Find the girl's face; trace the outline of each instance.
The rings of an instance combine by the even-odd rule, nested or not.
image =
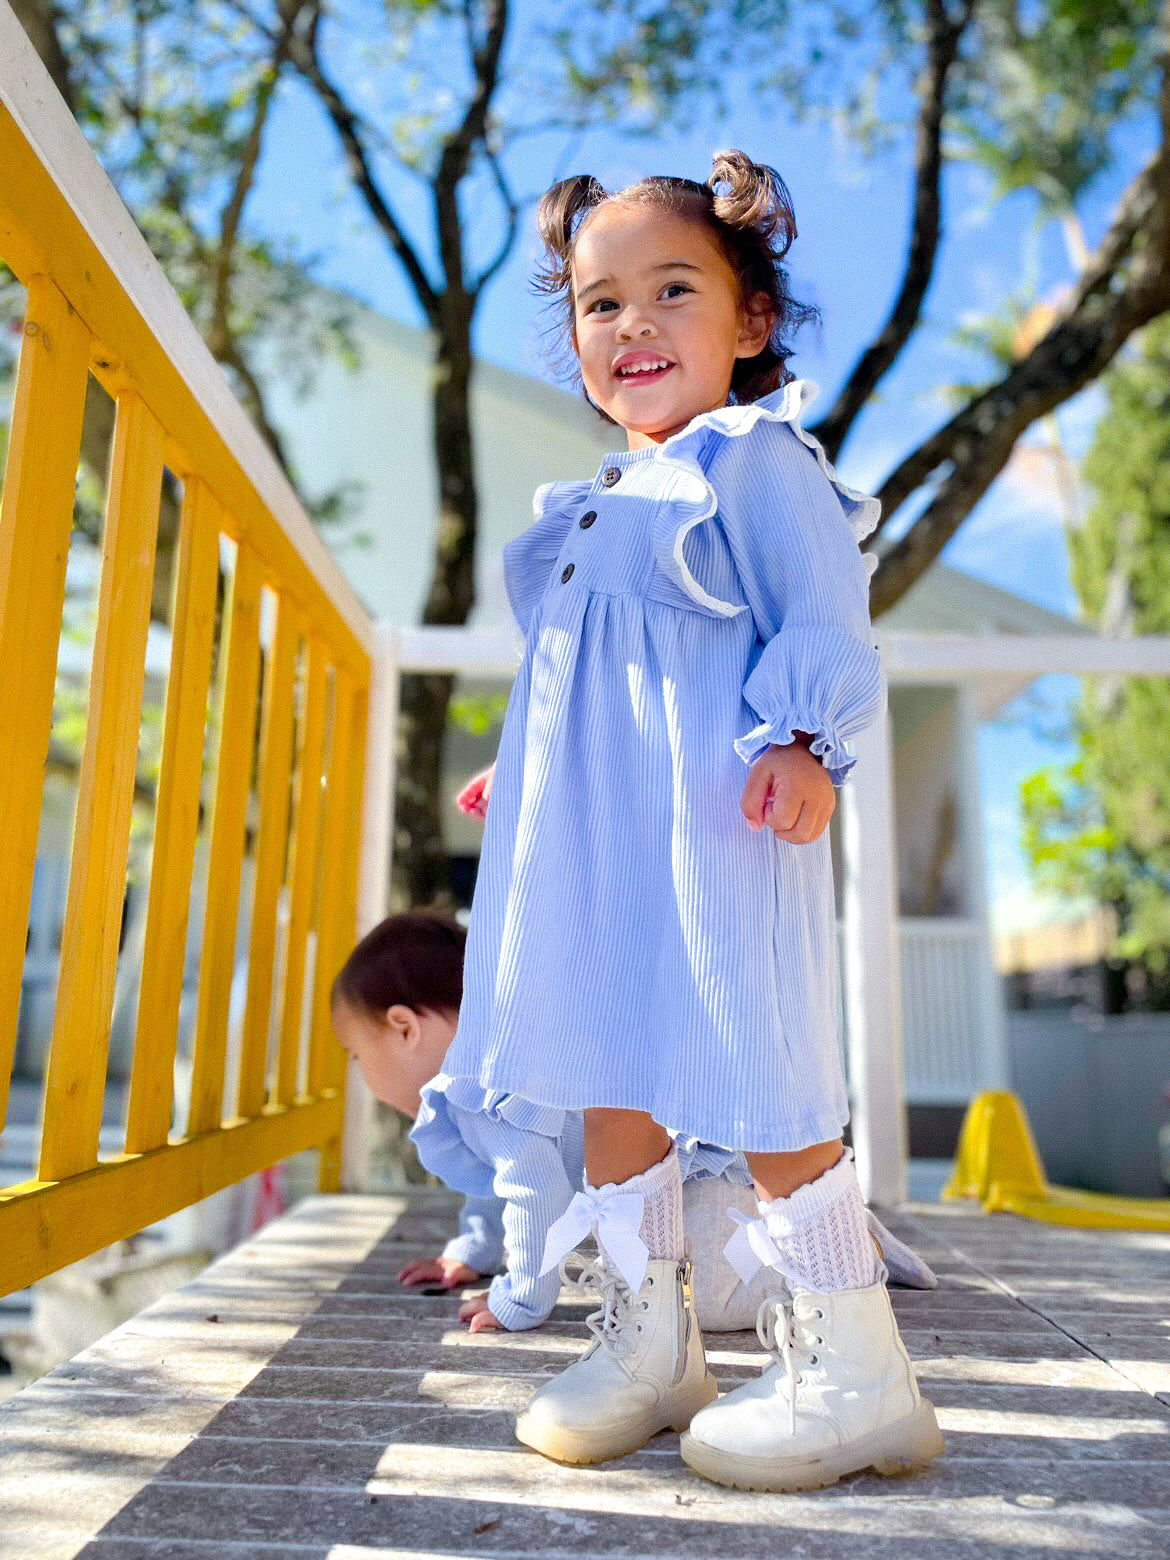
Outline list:
[[[421,1087],[439,1071],[457,1026],[457,1013],[417,1011],[400,1003],[391,1007],[384,1013],[367,1011],[339,998],[333,1003],[332,1016],[334,1030],[343,1049],[356,1060],[364,1079],[374,1096],[414,1119],[419,1109]]]
[[[701,413],[726,404],[735,359],[757,355],[765,346],[774,320],[764,294],[757,295],[751,314],[742,305],[737,278],[713,235],[702,222],[653,206],[611,203],[598,208],[579,229],[572,260],[574,318],[573,339],[586,389],[593,402],[627,430],[629,449],[660,443]]]

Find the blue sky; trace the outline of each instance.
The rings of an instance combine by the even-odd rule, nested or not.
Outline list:
[[[730,144],[779,169],[792,194],[800,234],[788,257],[794,293],[822,309],[823,328],[798,335],[794,371],[819,383],[825,408],[853,362],[885,318],[900,280],[909,229],[911,163],[904,143],[869,162],[832,126],[794,123],[775,103],[753,102],[746,92],[732,117],[695,113],[687,132],[634,140],[603,132],[531,140],[511,156],[510,171],[520,193],[538,192],[556,177],[590,171],[611,189],[655,171],[707,177],[712,151]],[[851,434],[838,465],[848,481],[871,488],[948,413],[945,384],[983,374],[985,365],[947,339],[961,321],[999,309],[1026,279],[1042,298],[1069,278],[1069,264],[1060,229],[1036,230],[1032,199],[1015,195],[992,206],[985,177],[971,165],[951,166],[944,189],[944,240],[922,327]],[[400,320],[423,323],[413,294],[347,184],[334,136],[303,92],[293,88],[278,103],[249,216],[251,224],[314,255],[314,274]],[[1027,443],[943,552],[947,562],[1057,612],[1077,613],[1068,577],[1063,523],[1049,457],[1038,447],[1056,435],[1073,456],[1084,450],[1101,400],[1092,387],[1066,404],[1044,428],[1030,430]],[[1061,754],[1022,725],[985,727],[979,738],[992,892],[1005,910],[1026,895],[1026,871],[1016,844],[1016,788],[1021,777]],[[536,378],[552,379],[539,343],[540,304],[527,283],[539,246],[531,216],[511,256],[484,295],[475,323],[476,354]],[[1119,134],[1116,171],[1101,179],[1079,212],[1087,241],[1096,244],[1119,191],[1139,165],[1145,139],[1140,127]],[[387,180],[402,218],[423,253],[431,248],[429,210],[420,186],[403,176]],[[1046,697],[1067,697],[1070,681],[1047,683]]]

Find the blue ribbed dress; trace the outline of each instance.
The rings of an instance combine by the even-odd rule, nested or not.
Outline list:
[[[739,806],[750,763],[772,743],[787,743],[796,730],[816,733],[812,748],[840,784],[854,762],[846,744],[882,707],[886,690],[867,610],[870,565],[858,545],[877,523],[878,501],[845,487],[797,418],[817,387],[797,379],[757,402],[703,413],[659,446],[605,455],[593,480],[545,484],[534,497],[535,524],[504,548],[505,581],[525,647],[506,709],[470,919],[459,1024],[443,1068],[450,1077],[568,1110],[601,1106],[643,1110],[671,1130],[735,1149],[784,1152],[838,1136],[848,1117],[839,1041],[835,918],[828,834],[802,847],[750,828]]]

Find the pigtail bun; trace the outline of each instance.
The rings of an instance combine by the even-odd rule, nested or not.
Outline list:
[[[791,196],[782,178],[773,168],[755,163],[739,150],[729,149],[714,154],[708,185],[712,192],[715,215],[723,222],[734,229],[752,229],[767,240],[776,259],[783,258],[797,235],[796,225]]]
[[[607,198],[607,191],[592,175],[579,174],[558,182],[549,188],[541,198],[537,212],[537,228],[549,255],[537,272],[533,283],[538,292],[557,293],[570,285],[570,260],[575,232],[583,215]]]

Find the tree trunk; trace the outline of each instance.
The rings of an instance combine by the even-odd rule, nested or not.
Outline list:
[[[464,293],[449,290],[442,298],[442,327],[436,352],[433,391],[433,442],[439,482],[438,528],[431,585],[421,618],[424,624],[460,625],[466,622],[474,602],[474,569],[478,509],[473,458],[469,393],[472,362],[470,343],[471,301]],[[401,711],[397,739],[395,822],[391,900],[393,910],[432,904],[450,910],[454,904],[441,821],[443,744],[454,677],[450,674],[406,674],[402,680]]]

